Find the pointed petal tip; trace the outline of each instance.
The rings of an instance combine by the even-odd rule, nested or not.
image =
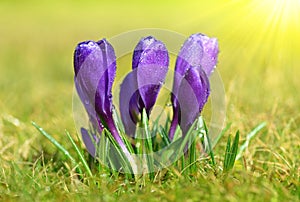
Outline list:
[[[189,36],[182,46],[177,58],[175,70],[182,75],[187,71],[189,67],[194,66],[201,66],[207,75],[209,77],[216,67],[219,50],[217,38],[211,38],[201,33],[196,33]]]
[[[148,65],[154,63],[158,64],[162,64],[164,66],[168,66],[169,62],[169,58],[167,49],[164,43],[158,40],[154,37],[153,36],[150,36],[143,38],[139,41],[134,50],[132,62],[132,68],[134,69],[138,67],[140,65]]]
[[[81,66],[85,60],[88,56],[90,54],[95,50],[99,48],[97,43],[95,41],[89,40],[88,41],[84,41],[79,43],[78,44],[75,49],[74,54],[74,68],[75,76],[77,75],[81,67]]]
[[[219,50],[218,42],[217,38],[212,37],[212,38],[200,33],[198,33],[196,34],[191,35],[194,40],[198,41],[198,43],[201,43],[203,47],[203,57],[201,61],[201,65],[204,70],[209,77],[210,75],[215,68],[216,67]]]
[[[105,39],[107,38],[102,38],[104,39],[99,40],[96,42],[99,47],[103,47],[110,46],[112,45]]]

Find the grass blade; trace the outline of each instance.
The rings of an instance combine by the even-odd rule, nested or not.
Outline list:
[[[226,147],[224,160],[223,165],[223,170],[226,171],[227,171],[229,166],[229,162],[230,156],[229,158],[231,147],[231,136],[228,137],[228,138]]]
[[[194,139],[194,141],[193,139],[190,147],[189,150],[189,160],[190,172],[193,173],[196,171],[196,163],[195,165],[196,159],[196,139]]]
[[[236,160],[237,151],[238,151],[239,135],[239,131],[237,131],[233,142],[232,145],[230,153],[231,154],[230,157],[229,163],[230,161],[229,167],[230,165],[229,169],[232,169]]]
[[[154,178],[154,172],[153,174],[154,169],[154,165],[153,150],[152,138],[150,134],[151,134],[149,130],[149,125],[147,115],[145,109],[143,109],[142,119],[142,123],[145,135],[146,140],[144,145],[146,150],[147,161],[148,167],[149,176],[150,180],[153,180]]]
[[[197,125],[197,120],[195,120],[193,124],[191,126],[187,133],[183,138],[182,136],[182,140],[181,140],[179,148],[176,154],[176,158],[174,159],[180,159],[178,158],[182,155],[184,155],[184,149],[191,138],[194,134],[195,130],[194,130],[196,123]]]
[[[212,145],[216,145],[219,141],[230,128],[232,124],[233,123],[228,123],[224,129],[222,129],[222,130],[219,134],[215,140],[214,140]]]
[[[204,142],[206,143],[205,147],[205,151],[206,149],[211,158],[212,164],[214,166],[216,165],[214,157],[214,154],[212,150],[212,146],[210,138],[209,139],[208,130],[205,122],[202,118],[203,122],[203,126],[205,131],[204,139],[206,140]]]
[[[258,132],[264,128],[267,124],[268,123],[264,122],[260,124],[256,127],[246,136],[246,140],[240,147],[237,155],[236,160],[240,159],[242,156],[242,154],[249,145],[250,141],[254,138],[257,133],[258,135]]]
[[[227,142],[225,154],[223,166],[223,170],[226,172],[233,168],[235,162],[238,149],[239,137],[239,131],[237,131],[234,139],[232,145],[231,144],[231,136],[228,137],[228,141]]]
[[[85,159],[80,150],[77,146],[73,139],[67,130],[66,131],[65,130],[66,134],[75,150],[78,155],[79,158],[87,172],[90,177],[93,177],[93,175]]]
[[[100,144],[95,148],[97,148],[96,152],[97,150],[96,154],[97,153],[100,160],[100,163],[101,161],[104,166],[106,163],[107,154],[109,153],[108,149],[110,148],[108,146],[107,148],[107,143],[105,135],[102,132],[100,139]]]
[[[67,150],[59,143],[49,134],[41,127],[34,122],[33,121],[31,122],[34,127],[44,136],[53,144],[54,144],[57,149],[59,150],[75,165],[78,172],[78,173],[82,174],[82,172],[80,168],[79,169],[78,164],[75,159],[76,158],[73,158]]]
[[[116,141],[112,135],[108,130],[104,128],[102,135],[104,134],[109,140],[117,153],[119,157],[117,162],[119,162],[122,166],[124,170],[124,173],[128,174],[129,173],[133,173],[132,166],[131,168],[130,160],[123,151],[119,144]],[[109,161],[113,164],[114,162],[110,159],[111,161]],[[111,158],[111,156],[109,157],[110,158]],[[115,165],[111,165],[113,166]]]
[[[168,146],[170,143],[170,141],[168,135],[165,130],[161,125],[159,128],[159,134],[161,137],[163,141],[164,145],[164,146]]]

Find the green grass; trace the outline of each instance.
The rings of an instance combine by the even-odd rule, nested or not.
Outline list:
[[[154,1],[142,3],[103,2],[93,1],[89,2],[31,1],[22,2],[5,0],[0,3],[0,176],[0,201],[24,201],[85,200],[122,201],[181,201],[185,200],[196,201],[202,200],[217,201],[294,201],[300,200],[300,135],[300,121],[299,66],[300,42],[297,38],[300,34],[300,27],[296,11],[299,5],[281,7],[271,4],[263,6],[257,1],[221,1],[169,1],[164,2]],[[80,151],[84,151],[77,137],[72,115],[73,72],[72,61],[73,49],[79,41],[90,39],[109,38],[122,32],[145,27],[153,27],[173,30],[188,35],[197,31],[219,38],[220,52],[218,68],[223,80],[226,93],[227,121],[231,126],[213,150],[216,166],[212,166],[210,157],[197,158],[196,168],[197,172],[190,176],[183,175],[171,166],[169,172],[163,171],[157,175],[154,183],[144,178],[139,179],[134,183],[117,174],[112,176],[99,167],[92,167],[93,179],[89,176],[64,130],[68,130]],[[227,140],[230,134],[234,134],[239,129],[239,145],[243,150],[232,170],[226,173],[222,172]],[[31,125],[31,121],[37,122],[62,145],[79,164],[74,164]],[[118,61],[118,76],[120,77],[131,67],[128,59]],[[249,133],[261,123],[266,123],[265,127],[253,136]],[[78,176],[78,167],[85,174]],[[85,159],[89,160],[87,152],[83,152]]]

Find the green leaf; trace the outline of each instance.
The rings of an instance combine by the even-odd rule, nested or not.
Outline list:
[[[175,157],[176,155],[175,159],[179,159],[180,156],[184,155],[184,149],[188,142],[192,140],[190,139],[194,139],[193,136],[194,138],[196,134],[194,133],[196,132],[195,127],[197,123],[198,120],[196,119],[189,129],[187,133],[184,137],[181,138],[181,140],[179,148],[177,151],[176,153],[175,151]],[[173,142],[175,143],[178,141]]]
[[[237,131],[234,139],[232,145],[231,144],[231,136],[228,137],[228,139],[225,154],[223,166],[223,170],[226,171],[228,171],[233,168],[235,162],[238,149],[239,137],[239,131]]]
[[[135,163],[131,158],[130,154],[125,154],[121,147],[120,146],[116,141],[110,132],[105,128],[104,128],[102,132],[102,136],[104,134],[109,140],[114,148],[116,152],[117,159],[118,161],[121,165],[124,170],[124,173],[128,175],[125,176],[129,176],[130,179],[133,172],[134,174],[133,169],[135,169],[131,166],[135,166],[130,163],[130,162]],[[109,156],[109,159],[112,165],[112,167],[116,168],[117,166],[114,165],[114,163],[118,163],[111,160],[112,156]]]
[[[189,160],[190,172],[193,173],[196,171],[196,166],[195,161],[196,163],[196,139],[194,139],[194,141],[193,139],[189,149]]]
[[[149,125],[147,116],[146,111],[147,110],[143,109],[142,116],[142,127],[145,139],[143,147],[145,148],[145,152],[147,159],[147,164],[149,175],[150,180],[153,180],[154,178],[154,172],[153,174],[154,169],[154,165],[153,150],[152,138],[150,134],[151,134],[149,130]]]
[[[100,162],[101,162],[105,165],[106,163],[107,155],[109,152],[109,140],[108,142],[104,134],[102,133],[100,137],[100,141],[99,146],[98,144],[96,148],[96,152],[98,155],[99,160],[100,158]]]
[[[203,122],[203,126],[205,131],[204,137],[205,147],[206,152],[208,152],[208,154],[209,154],[211,158],[212,164],[214,166],[216,165],[214,157],[214,153],[213,153],[211,141],[209,137],[208,130],[208,129],[204,120],[202,118]]]
[[[93,177],[93,175],[85,159],[84,158],[84,157],[79,149],[73,139],[70,135],[68,131],[66,129],[66,132],[65,130],[66,134],[75,150],[77,153],[79,158],[87,172],[90,177]]]
[[[230,157],[230,169],[233,168],[234,164],[236,160],[237,150],[238,152],[239,136],[239,131],[237,131],[235,137],[235,138],[232,145],[230,153],[231,154]]]
[[[236,159],[237,160],[241,158],[242,157],[242,153],[244,152],[247,147],[248,149],[249,144],[251,140],[252,139],[254,138],[257,133],[258,135],[258,132],[264,128],[267,124],[268,123],[264,122],[260,124],[251,131],[251,132],[247,134],[245,142],[240,146]]]
[[[223,170],[228,170],[229,165],[229,161],[230,157],[229,158],[231,147],[231,136],[229,136],[227,142],[225,153],[224,161],[223,166]]]
[[[53,144],[54,144],[56,148],[64,154],[75,166],[78,173],[82,174],[82,172],[78,165],[78,164],[75,159],[76,158],[73,158],[69,152],[59,143],[49,134],[41,127],[34,122],[33,121],[31,122],[34,127],[44,136]]]
[[[216,145],[219,141],[230,128],[232,124],[233,123],[228,123],[224,129],[222,129],[222,130],[217,137],[213,142],[213,145]]]
[[[161,125],[159,128],[159,134],[161,137],[163,141],[164,145],[164,146],[168,146],[170,143],[170,141],[168,135],[165,130]]]

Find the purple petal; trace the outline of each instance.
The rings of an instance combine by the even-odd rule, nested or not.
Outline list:
[[[178,98],[180,117],[179,124],[181,128],[184,135],[185,135],[198,116],[199,116],[207,100],[210,93],[210,87],[208,78],[205,73],[200,66],[196,67],[192,67],[188,69],[180,85],[178,93]]]
[[[116,58],[113,47],[104,39],[97,42],[89,41],[80,43],[76,48],[74,55],[75,84],[79,95],[82,101],[83,102],[93,124],[98,123],[100,127],[104,124],[110,131],[112,135],[126,153],[129,154],[125,144],[121,138],[114,123],[113,116],[113,112],[112,95],[111,91],[116,72]]]
[[[134,52],[133,59],[133,69],[136,70],[138,90],[144,106],[149,117],[149,115],[151,110],[154,105],[161,87],[165,79],[168,69],[169,61],[169,57],[168,52],[165,46],[162,42],[157,40],[153,37],[149,36],[149,37],[141,39],[141,40],[136,47]]]
[[[76,77],[86,59],[93,51],[98,49],[98,44],[93,41],[85,41],[80,43],[79,43],[76,48],[74,54],[74,69],[75,75]]]
[[[216,65],[219,50],[218,49],[218,43],[216,38],[210,38],[205,35],[199,33],[191,35],[187,40],[186,40],[181,49],[178,56],[176,63],[175,71],[176,71],[182,75],[184,74],[189,67],[194,66],[201,66],[209,78],[210,75],[213,71]]]
[[[157,41],[154,37],[150,36],[149,36],[145,38],[142,38],[136,46],[133,55],[132,63],[132,67],[133,69],[137,68],[140,62],[140,60],[141,56],[144,51],[145,50],[150,48],[148,47]]]
[[[175,70],[179,75],[183,76],[190,67],[197,66],[201,66],[204,71],[207,74],[208,78],[216,66],[219,49],[218,51],[218,43],[216,38],[210,38],[202,34],[198,33],[190,36],[184,43],[179,53],[176,61]],[[176,94],[178,87],[181,82],[178,78],[181,79],[180,77],[175,77],[174,80],[173,92]]]
[[[96,128],[98,132],[102,132],[102,126],[95,110],[95,100],[96,88],[98,84],[99,80],[98,75],[97,77],[97,72],[99,72],[98,64],[102,62],[102,55],[101,50],[96,42],[92,41],[84,41],[86,42],[79,43],[76,48],[74,54],[74,66],[75,76],[74,80],[76,89],[79,96],[89,116],[92,125]]]
[[[200,34],[197,34],[194,36],[200,39],[198,40],[202,42],[203,50],[203,56],[201,60],[200,64],[202,68],[208,77],[209,77],[216,67],[219,50],[218,45],[217,39],[215,38],[210,38],[204,35]]]
[[[133,69],[126,77],[123,82],[121,86],[120,95],[120,110],[121,116],[124,126],[127,135],[134,135],[137,122],[140,120],[140,116],[144,107],[149,118],[150,112],[156,101],[159,91],[166,76],[168,69],[169,58],[167,50],[163,43],[157,40],[151,36],[141,39],[135,48],[133,55],[132,67]]]
[[[76,48],[74,56],[75,84],[80,97],[90,115],[94,120],[94,113],[92,108],[94,105],[96,111],[100,117],[104,121],[106,121],[112,117],[112,97],[111,90],[115,75],[116,71],[116,58],[112,46],[104,39],[98,42],[90,41],[83,42],[79,44]]]
[[[96,147],[94,146],[98,145],[99,141],[99,140],[96,136],[92,134],[90,135],[88,131],[84,128],[81,128],[81,133],[83,141],[89,153],[94,157],[95,157],[96,153]],[[92,136],[93,140],[91,138]]]
[[[112,99],[112,88],[114,80],[116,73],[116,58],[114,50],[112,46],[104,39],[97,42],[100,48],[101,48],[102,56],[103,59],[102,64],[99,64],[104,71],[102,76],[98,78],[100,78],[95,96],[95,104],[96,110],[100,117],[102,119],[106,122],[110,121],[112,118],[112,112],[113,108]]]
[[[130,72],[125,78],[122,83],[120,87],[120,94],[119,98],[120,112],[121,118],[127,135],[134,136],[136,127],[137,119],[134,118],[139,115],[140,111],[138,107],[137,86],[136,75],[132,72]]]
[[[177,99],[179,86],[183,77],[186,73],[191,67],[201,67],[208,77],[210,76],[216,66],[218,53],[219,52],[218,47],[217,39],[208,37],[202,34],[198,33],[190,36],[184,43],[179,53],[176,61],[174,79],[173,88],[171,98],[172,103],[173,107],[173,118],[170,129],[169,134],[170,139],[172,139],[179,120],[180,119],[178,109],[179,105]]]
[[[82,101],[85,108],[89,117],[89,119],[94,129],[95,129],[100,135],[103,129],[103,126],[95,110],[95,106],[90,103],[88,97],[86,97],[86,94],[82,91],[81,87],[78,83],[76,79],[75,80],[75,86],[79,96],[81,100]]]

